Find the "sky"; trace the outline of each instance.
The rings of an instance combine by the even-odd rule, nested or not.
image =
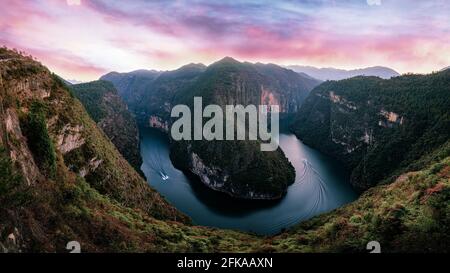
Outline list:
[[[450,66],[450,0],[425,1],[419,0],[351,0],[257,1],[253,0],[231,1],[198,0],[184,1],[159,1],[129,0],[125,1],[91,0],[1,0],[0,19],[0,44],[27,52],[64,78],[86,81],[98,79],[102,75],[111,71],[123,72],[141,69],[171,70],[191,62],[209,64],[228,55],[242,61],[273,63],[284,65],[305,65],[348,69],[379,65],[391,67],[401,73],[428,73]]]

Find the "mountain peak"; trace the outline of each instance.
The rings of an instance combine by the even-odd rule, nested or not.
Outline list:
[[[195,69],[202,70],[206,69],[206,66],[204,64],[200,63],[190,63],[185,65],[184,65],[177,69],[178,70],[191,69]]]
[[[218,61],[219,62],[235,63],[240,63],[240,62],[233,58],[228,56],[225,57]]]

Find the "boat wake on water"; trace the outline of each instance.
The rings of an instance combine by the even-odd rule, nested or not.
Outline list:
[[[296,171],[294,183],[287,187],[286,195],[275,201],[257,201],[239,200],[222,193],[214,191],[207,187],[193,175],[188,175],[175,167],[170,159],[170,148],[165,135],[156,129],[142,129],[141,153],[143,160],[142,169],[148,179],[149,184],[168,199],[171,203],[191,217],[195,224],[207,226],[248,231],[263,235],[272,235],[317,215],[341,206],[355,199],[356,195],[349,185],[347,173],[342,171],[341,164],[304,145],[293,135],[281,135],[280,142],[282,149],[286,150],[286,156],[291,162]]]
[[[305,211],[302,215],[298,215],[287,218],[280,222],[278,222],[271,227],[272,233],[279,231],[280,227],[287,227],[300,222],[308,219],[316,215],[320,212],[325,210],[327,200],[326,199],[326,186],[324,181],[319,173],[306,158],[302,160],[303,166],[302,170],[291,187],[312,187],[313,191],[309,198],[310,200]]]
[[[169,177],[166,172],[165,167],[162,160],[161,159],[161,151],[155,148],[148,158],[147,163],[151,170],[161,177],[161,179],[165,181],[169,179]]]

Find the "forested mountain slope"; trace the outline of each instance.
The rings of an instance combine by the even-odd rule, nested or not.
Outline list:
[[[134,167],[137,172],[141,173],[140,168],[142,164],[142,159],[140,155],[139,144],[139,136],[138,127],[134,116],[128,110],[127,106],[122,100],[117,91],[111,83],[106,81],[96,81],[92,82],[73,85],[69,87],[73,93],[82,103],[91,117],[105,133],[118,149],[127,161]]]
[[[67,241],[78,240],[84,252],[320,252],[365,252],[367,241],[378,240],[381,244],[383,252],[449,252],[450,198],[450,148],[448,140],[418,161],[423,168],[414,172],[404,173],[390,185],[378,185],[367,191],[356,201],[341,208],[304,222],[292,229],[272,237],[264,237],[233,231],[188,225],[189,220],[171,206],[143,181],[89,116],[81,104],[60,81],[43,66],[32,59],[3,48],[0,52],[0,177],[0,252],[66,252]]]
[[[300,110],[291,128],[302,141],[340,160],[353,170],[351,180],[352,184],[362,190],[368,189],[381,181],[406,171],[419,169],[424,166],[416,163],[419,158],[431,152],[450,139],[450,70],[426,75],[406,75],[386,80],[375,77],[360,77],[339,81],[328,81],[315,88],[311,93]]]
[[[279,105],[281,113],[292,114],[298,110],[311,89],[321,82],[273,64],[255,64],[239,62],[227,56],[221,60],[206,67],[200,64],[190,64],[173,71],[163,72],[151,80],[152,74],[133,91],[128,89],[128,86],[135,86],[137,79],[125,73],[121,79],[117,74],[107,74],[101,78],[110,81],[119,89],[123,89],[118,93],[125,94],[131,93],[139,94],[136,101],[128,100],[129,107],[139,118],[142,123],[168,131],[172,122],[170,115],[171,108],[178,104],[193,106],[194,97],[201,97],[204,105],[213,104],[220,105],[224,110],[226,105]],[[286,191],[288,185],[292,183],[294,178],[294,170],[280,149],[274,152],[260,152],[260,142],[252,141],[195,141],[191,142],[173,142],[171,156],[175,165],[182,170],[195,174],[204,184],[216,190],[222,191],[235,197],[254,199],[280,199]],[[129,80],[129,84],[123,83]]]

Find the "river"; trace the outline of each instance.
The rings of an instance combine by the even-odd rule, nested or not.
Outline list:
[[[141,128],[140,133],[143,164],[141,168],[152,186],[174,206],[192,218],[195,224],[207,226],[233,229],[254,232],[260,234],[274,234],[312,217],[339,207],[356,199],[357,195],[349,184],[349,175],[337,161],[305,145],[292,134],[280,134],[280,146],[296,170],[296,182],[290,186],[285,197],[277,201],[255,201],[237,200],[226,195],[209,189],[194,177],[187,176],[182,172],[173,167],[169,157],[169,143],[165,134],[155,129],[149,128]],[[161,175],[161,171],[168,176]]]

